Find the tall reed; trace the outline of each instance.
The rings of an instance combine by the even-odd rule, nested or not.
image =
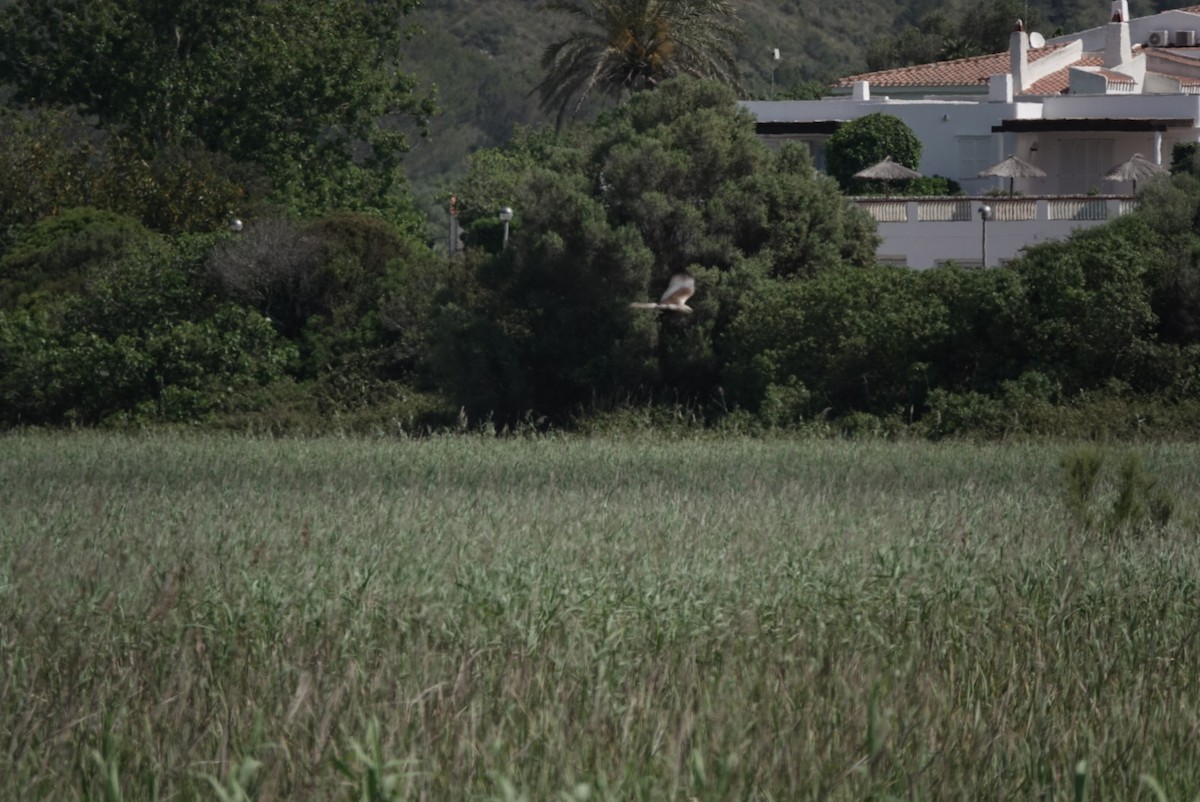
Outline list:
[[[82,433],[8,435],[0,447],[0,798],[30,800],[320,800],[1133,799],[1155,787],[1173,801],[1200,790],[1200,642],[1200,557],[1194,501],[1200,482],[1200,446],[1141,447],[1141,467],[1180,503],[1168,523],[1134,535],[1083,536],[1062,500],[1061,447],[743,439],[283,440]]]

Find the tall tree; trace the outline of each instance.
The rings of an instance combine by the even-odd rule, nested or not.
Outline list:
[[[592,126],[577,126],[555,140],[533,135],[490,158],[476,158],[461,201],[470,242],[496,251],[490,258],[473,251],[476,276],[452,283],[440,294],[428,355],[430,367],[472,415],[490,413],[508,421],[528,410],[562,419],[583,408],[631,398],[672,398],[684,402],[714,398],[728,323],[751,286],[797,281],[851,264],[870,264],[877,242],[872,219],[843,199],[832,180],[815,172],[807,150],[791,146],[773,152],[755,137],[753,117],[738,105],[731,89],[682,76],[637,96]],[[657,299],[674,273],[686,270],[696,278],[695,314],[686,320],[631,310],[630,302]],[[507,247],[482,227],[495,225],[495,207],[502,202],[517,210]]]
[[[545,0],[543,8],[573,15],[583,24],[581,29],[547,48],[541,62],[548,75],[537,88],[545,108],[557,110],[560,124],[569,108],[574,113],[597,91],[617,96],[657,86],[663,79],[683,74],[736,86],[738,73],[732,46],[740,34],[739,21],[732,0]]]
[[[414,80],[395,68],[408,34],[402,18],[420,0],[291,0],[287,4],[256,0],[16,0],[0,10],[0,81],[14,86],[17,101],[33,105],[78,107],[152,155],[168,147],[205,149],[264,166],[282,198],[300,209],[387,204],[402,182],[398,160],[407,147],[403,135],[380,123],[392,114],[420,114],[429,110],[414,90]]]

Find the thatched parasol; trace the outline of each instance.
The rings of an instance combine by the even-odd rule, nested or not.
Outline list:
[[[860,178],[890,181],[895,180],[909,180],[924,177],[920,173],[892,160],[890,154],[882,161],[855,173],[854,177]]]
[[[922,178],[922,174],[892,160],[890,154],[882,161],[855,173],[854,177],[864,179],[883,180],[890,191],[890,182],[895,181]]]
[[[1137,182],[1147,180],[1156,176],[1170,174],[1168,169],[1147,159],[1140,154],[1135,154],[1132,158],[1125,162],[1112,168],[1102,179],[1114,182],[1132,181],[1133,193],[1136,194]]]
[[[1010,156],[1002,161],[979,172],[977,177],[1005,177],[1009,179],[1009,194],[1013,195],[1013,184],[1015,178],[1036,178],[1045,177],[1046,173],[1039,168],[1014,156]]]

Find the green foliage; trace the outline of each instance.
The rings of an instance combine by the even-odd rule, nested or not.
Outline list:
[[[415,92],[412,79],[393,68],[403,49],[406,31],[401,18],[414,6],[413,0],[395,0],[366,4],[350,0],[302,0],[283,6],[258,0],[190,0],[152,7],[132,0],[98,0],[66,6],[50,0],[16,0],[0,13],[0,79],[15,86],[17,101],[78,107],[136,143],[143,159],[172,150],[220,153],[236,162],[259,164],[272,180],[276,197],[295,209],[372,208],[399,214],[406,210],[399,159],[407,146],[403,134],[380,124],[386,115],[424,115],[431,109]]]
[[[871,226],[849,207],[824,177],[814,176],[805,148],[791,147],[773,155],[754,137],[751,117],[733,105],[734,94],[714,84],[685,82],[673,84],[671,91],[648,96],[599,127],[591,161],[603,181],[600,192],[614,221],[635,226],[663,269],[678,270],[695,263],[728,269],[741,258],[771,253],[777,274],[816,274],[849,259],[861,263],[874,257]]]
[[[240,161],[195,143],[183,145],[170,144],[144,156],[134,143],[124,138],[110,138],[107,149],[106,168],[99,175],[90,195],[94,202],[137,218],[149,228],[169,234],[210,232],[224,228],[232,217],[253,215],[266,208],[269,185],[262,168],[256,164]]]
[[[928,352],[947,335],[949,323],[946,309],[925,297],[920,274],[901,268],[874,267],[831,271],[808,281],[763,285],[760,291],[748,297],[730,330],[730,351],[726,364],[726,386],[733,388],[738,403],[751,409],[764,409],[771,422],[778,422],[779,388],[802,387],[811,395],[809,414],[825,409],[885,412],[922,404],[929,382]]]
[[[1181,142],[1174,145],[1172,152],[1172,158],[1170,169],[1172,174],[1190,174],[1195,175],[1200,168],[1200,143],[1192,142]]]
[[[46,218],[23,233],[0,259],[0,310],[30,305],[81,289],[85,277],[93,270],[119,260],[133,249],[150,242],[153,236],[135,220],[112,212],[84,208],[68,210],[59,215]]]
[[[1070,391],[1100,386],[1112,378],[1127,380],[1135,377],[1145,347],[1152,342],[1156,321],[1147,280],[1159,257],[1150,229],[1140,217],[1128,217],[1101,228],[1077,232],[1069,240],[1030,247],[1014,267],[1025,286],[1026,309],[1019,336],[1030,357],[1029,368],[1043,370],[1059,377]]]
[[[1066,455],[1061,459],[1064,481],[1064,501],[1071,516],[1082,529],[1090,529],[1094,522],[1092,507],[1095,491],[1104,459],[1104,454],[1100,449],[1093,447],[1080,449]]]
[[[71,208],[88,206],[127,215],[160,232],[210,231],[223,226],[233,210],[245,215],[261,207],[266,190],[259,170],[194,144],[169,144],[149,155],[138,150],[126,136],[108,133],[74,111],[33,110],[21,112],[0,108],[0,249],[22,228]]]
[[[973,270],[949,266],[921,272],[921,280],[930,303],[935,301],[945,307],[948,333],[925,358],[933,367],[931,383],[950,391],[965,390],[993,393],[999,389],[1002,382],[1018,376],[1027,369],[1025,345],[1017,335],[1018,324],[1026,314],[1025,284],[1017,270]]]
[[[471,258],[477,285],[449,286],[436,316],[430,363],[474,418],[491,412],[507,420],[530,410],[555,417],[632,398],[657,397],[686,405],[712,397],[718,383],[724,329],[735,316],[747,287],[756,283],[817,274],[872,259],[875,240],[870,219],[845,202],[828,179],[815,175],[805,150],[791,147],[774,154],[756,140],[752,121],[725,87],[689,79],[674,79],[653,92],[643,93],[593,126],[572,130],[553,143],[540,134],[517,142],[512,151],[476,159],[469,184],[482,200],[464,193],[460,198],[472,240],[497,251],[492,210],[501,202],[516,209],[508,251]],[[630,311],[629,302],[657,298],[673,273],[687,269],[698,279],[698,315],[686,321]]]
[[[1158,320],[1159,341],[1184,346],[1200,343],[1200,228],[1196,225],[1200,217],[1200,176],[1184,170],[1169,181],[1152,181],[1140,191],[1138,217],[1150,228],[1140,244],[1155,249],[1156,257],[1150,265],[1147,277],[1152,292],[1151,303]]]
[[[368,724],[364,743],[351,739],[349,753],[343,757],[334,757],[333,761],[336,768],[349,782],[352,788],[354,802],[403,802],[405,795],[398,789],[405,776],[406,763],[398,759],[385,759],[378,720],[372,719]]]
[[[474,243],[493,252],[469,263],[479,286],[446,287],[428,344],[442,382],[473,415],[552,414],[655,399],[699,411],[711,420],[742,408],[770,427],[860,412],[914,422],[936,437],[974,431],[995,436],[1034,431],[1098,430],[1100,405],[1118,405],[1142,392],[1187,400],[1200,390],[1194,321],[1200,318],[1192,293],[1200,251],[1188,233],[1200,207],[1200,184],[1185,176],[1146,187],[1140,213],[1030,250],[1004,270],[975,271],[952,268],[920,272],[846,268],[871,263],[875,238],[825,178],[814,178],[806,151],[796,147],[765,153],[721,107],[729,100],[716,85],[671,83],[591,126],[554,139],[544,132],[524,136],[506,151],[479,155],[469,185],[480,200],[461,198]],[[610,302],[615,291],[627,299],[653,298],[671,273],[685,268],[698,277],[697,316],[653,325]],[[502,204],[517,208],[509,251],[502,254],[493,209]],[[646,273],[629,255],[636,244],[653,254],[653,272]],[[1143,415],[1129,408],[1113,429],[1138,429]],[[615,270],[621,281],[591,279]],[[608,253],[605,266],[591,261]]]
[[[1168,526],[1175,511],[1176,502],[1172,493],[1163,486],[1159,479],[1146,471],[1138,454],[1130,451],[1120,463],[1110,489],[1111,507],[1103,516],[1096,509],[1102,469],[1107,456],[1100,448],[1088,447],[1069,452],[1061,459],[1064,484],[1064,502],[1073,520],[1082,531],[1087,532],[1097,529],[1108,534],[1140,533],[1148,526],[1160,531]]]
[[[874,38],[866,48],[865,59],[867,68],[872,71],[885,70],[907,65],[926,63],[941,60],[949,56],[949,51],[956,41],[951,23],[943,10],[939,9],[924,15],[916,26],[909,25],[896,33]]]
[[[196,257],[187,247],[149,241],[114,259],[97,262],[76,280],[83,282],[77,292],[42,300],[26,308],[0,313],[0,413],[4,424],[96,423],[124,418],[191,422],[219,409],[235,406],[244,390],[279,380],[294,354],[262,316],[242,309],[212,305],[206,297]]]
[[[65,112],[43,112],[35,114],[22,114],[0,106],[0,252],[20,227],[31,225],[44,217],[55,214],[65,209],[85,205],[94,177],[90,164],[94,147],[90,140],[96,133],[76,115]]]
[[[562,141],[550,128],[518,128],[503,148],[483,149],[472,153],[467,160],[469,171],[460,183],[456,198],[460,220],[467,228],[480,221],[494,222],[499,209],[512,206],[516,201],[516,189],[525,174],[540,164],[569,155],[570,141]]]
[[[907,25],[894,34],[879,37],[871,41],[866,51],[866,60],[869,70],[884,70],[903,66],[1007,51],[1014,20],[1022,18],[1027,31],[1041,30],[1044,17],[1043,10],[1022,0],[1006,0],[983,2],[978,0],[941,5],[923,14],[915,25]],[[1056,7],[1050,12],[1061,18],[1061,9]],[[1094,27],[1098,20],[1094,19],[1082,28]]]
[[[915,170],[919,165],[922,146],[920,141],[908,126],[899,118],[882,113],[876,112],[854,120],[840,127],[826,142],[826,167],[829,174],[847,191],[855,191],[861,180],[854,178],[854,173],[890,157],[894,162]]]
[[[393,295],[403,293],[404,275],[429,278],[429,271],[421,267],[435,261],[427,248],[413,242],[393,225],[378,217],[343,212],[304,222],[265,218],[251,221],[240,235],[220,241],[206,257],[206,270],[224,299],[253,308],[270,320],[281,334],[300,345],[301,359],[296,377],[310,380],[334,368],[374,374],[389,369],[399,355],[411,366],[413,344],[418,336],[403,311],[393,308],[388,319],[383,307],[394,307]],[[403,355],[390,354],[389,346],[405,336],[410,344]],[[430,288],[422,285],[406,293],[410,299]]]
[[[233,768],[223,783],[217,778],[210,775],[206,776],[213,792],[219,802],[254,802],[255,796],[253,790],[255,783],[255,776],[261,768],[262,762],[246,755]]]
[[[909,195],[916,196],[947,196],[963,194],[961,187],[956,181],[940,176],[924,176],[904,183],[904,192]]]
[[[807,80],[798,82],[777,92],[774,97],[760,98],[764,99],[793,100],[818,100],[828,95],[828,88],[823,82],[815,80]]]

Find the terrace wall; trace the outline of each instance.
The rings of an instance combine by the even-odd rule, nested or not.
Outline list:
[[[1101,225],[1134,209],[1135,200],[1127,196],[1019,196],[1015,197],[855,198],[855,202],[876,220],[882,241],[877,253],[882,261],[926,270],[949,260],[965,265],[980,265],[983,259],[985,232],[987,266],[998,266],[1015,257],[1023,248],[1043,242],[1066,239],[1073,230]],[[985,204],[992,208],[992,218],[984,224],[979,211]]]

